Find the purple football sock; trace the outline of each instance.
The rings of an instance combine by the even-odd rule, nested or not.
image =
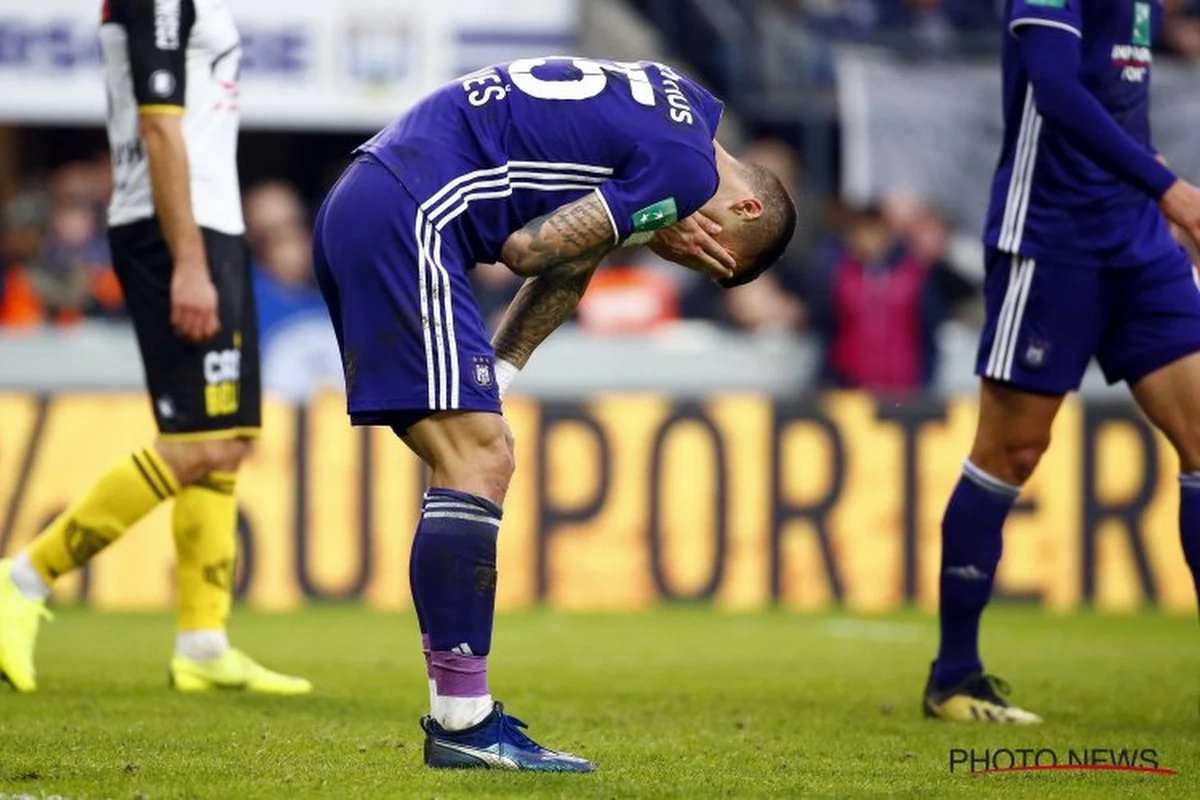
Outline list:
[[[448,489],[433,488],[426,493],[423,513],[413,545],[410,572],[410,582],[415,604],[427,638],[429,676],[435,682],[439,696],[480,697],[488,694],[486,662],[491,643],[496,581],[496,544],[501,516],[500,507],[484,498]]]
[[[1180,476],[1180,505],[1179,522],[1182,547],[1186,561],[1191,571],[1198,598],[1200,600],[1200,472],[1190,472]]]
[[[995,572],[1001,557],[1003,524],[1020,490],[983,472],[968,461],[950,500],[943,519],[939,609],[940,631],[939,651],[933,669],[934,684],[941,688],[949,688],[982,667],[978,646],[980,618],[990,598]]]

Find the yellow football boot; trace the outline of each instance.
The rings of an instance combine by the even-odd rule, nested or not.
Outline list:
[[[262,666],[238,649],[230,648],[219,658],[204,660],[196,660],[177,655],[172,658],[169,669],[170,686],[180,692],[199,692],[213,690],[234,690],[274,695],[289,696],[308,694],[312,691],[312,684],[306,679],[277,673]]]
[[[1040,716],[1010,704],[1003,696],[1010,693],[1010,688],[1002,679],[977,672],[968,676],[958,684],[945,690],[938,689],[934,684],[932,674],[926,686],[922,706],[925,717],[960,722],[984,722],[1023,725],[1041,724],[1043,720]]]
[[[11,577],[13,563],[11,559],[0,560],[0,676],[20,692],[32,692],[36,690],[36,677],[33,655],[40,622],[43,618],[52,618],[43,601],[31,601],[21,594]]]

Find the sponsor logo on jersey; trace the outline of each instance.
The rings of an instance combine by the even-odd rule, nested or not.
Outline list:
[[[678,221],[677,205],[673,196],[639,210],[632,215],[633,228],[635,233],[656,230],[668,227]]]
[[[154,7],[155,31],[155,45],[157,49],[167,51],[179,50],[180,44],[181,10],[181,0],[155,0]]]
[[[1026,4],[1029,6],[1047,8],[1062,9],[1066,7],[1066,0],[1026,0]]]
[[[1114,44],[1111,53],[1112,64],[1120,69],[1120,76],[1123,81],[1130,83],[1144,83],[1147,79],[1153,60],[1151,48],[1151,5],[1147,2],[1135,2],[1130,44]]]

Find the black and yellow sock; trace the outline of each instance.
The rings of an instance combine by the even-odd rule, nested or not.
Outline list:
[[[236,550],[236,473],[214,472],[178,492],[174,508],[173,531],[177,554],[178,626],[179,631],[224,630],[231,607]]]
[[[88,492],[56,518],[46,530],[31,543],[27,551],[31,562],[48,584],[60,576],[81,566],[119,538],[134,524],[161,503],[179,491],[179,486],[171,470],[153,448],[144,448],[122,459],[101,476]]]

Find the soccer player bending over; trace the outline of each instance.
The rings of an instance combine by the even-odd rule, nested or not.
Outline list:
[[[229,644],[225,630],[231,603],[236,553],[236,473],[261,420],[258,340],[236,169],[239,36],[224,0],[181,0],[172,4],[146,0],[108,0],[101,30],[115,190],[109,209],[109,238],[114,264],[134,324],[159,432],[156,442],[121,459],[13,560],[0,561],[0,672],[19,692],[36,689],[33,655],[37,631],[53,581],[88,562],[162,502],[174,499],[172,524],[177,553],[178,635],[168,674],[177,690],[237,689],[274,694],[303,694],[312,690],[307,680],[271,672]]]
[[[1162,4],[1145,0],[1009,0],[1003,58],[1004,144],[994,180],[985,236],[987,320],[976,365],[982,380],[978,426],[974,444],[944,516],[940,584],[940,645],[922,701],[925,715],[949,720],[1037,723],[1041,718],[1006,701],[1002,682],[984,673],[978,650],[978,629],[1002,552],[1002,526],[1021,489],[1049,445],[1051,424],[1066,392],[1076,389],[1093,355],[1110,382],[1126,381],[1140,407],[1177,450],[1181,467],[1180,528],[1184,555],[1195,579],[1200,573],[1200,299],[1190,260],[1169,231],[1168,219],[1190,240],[1200,238],[1200,192],[1160,163],[1151,144],[1148,113],[1152,31],[1161,19]]]
[[[315,269],[342,349],[352,424],[389,426],[432,470],[411,554],[410,583],[426,657],[432,713],[422,721],[428,766],[570,771],[590,771],[588,760],[542,748],[491,698],[487,677],[496,584],[496,546],[504,499],[514,467],[513,440],[501,413],[500,396],[540,343],[571,315],[601,258],[623,241],[647,241],[659,254],[734,286],[751,280],[779,257],[795,227],[795,209],[777,177],[762,169],[741,164],[713,142],[723,105],[688,78],[661,64],[547,57],[482,69],[433,93],[363,146],[318,213],[314,238]],[[466,273],[476,262],[500,262],[527,279],[490,343]]]

